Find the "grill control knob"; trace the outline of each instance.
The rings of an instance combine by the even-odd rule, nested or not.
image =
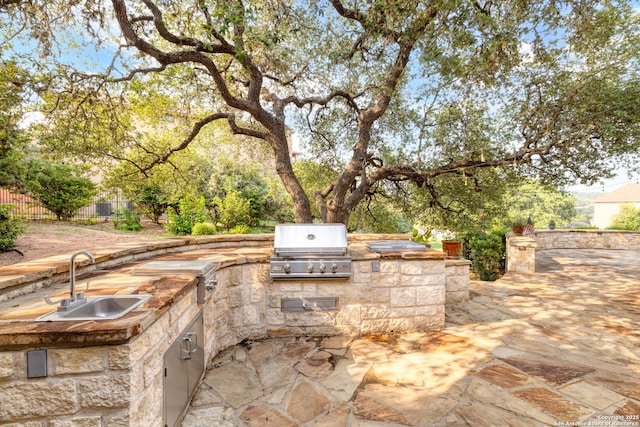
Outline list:
[[[334,273],[336,273],[338,269],[338,266],[335,262],[331,267],[331,271]]]
[[[321,273],[324,273],[326,270],[326,266],[323,262],[321,265],[320,263],[319,269]]]
[[[287,263],[285,265],[284,263],[283,269],[285,273],[290,273],[291,269],[291,265]]]
[[[307,271],[310,273],[312,273],[314,270],[314,265],[310,263],[309,263],[307,267]]]

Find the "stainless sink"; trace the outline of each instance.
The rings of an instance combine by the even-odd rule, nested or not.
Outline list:
[[[68,321],[91,320],[106,320],[119,318],[133,310],[145,302],[152,295],[111,295],[109,296],[94,296],[85,298],[85,302],[66,311],[55,311],[39,317],[35,321]]]

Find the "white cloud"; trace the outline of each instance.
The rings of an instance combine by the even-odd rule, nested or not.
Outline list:
[[[534,56],[532,44],[528,42],[523,42],[520,44],[519,53],[522,58],[523,58],[523,62],[527,63],[531,63],[535,60]]]

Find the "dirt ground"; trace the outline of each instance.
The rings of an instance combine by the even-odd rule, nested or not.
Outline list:
[[[139,232],[126,232],[115,230],[110,222],[101,223],[97,225],[88,226],[56,221],[30,221],[25,223],[27,230],[18,237],[15,250],[0,253],[0,267],[17,263],[80,250],[93,250],[124,242],[152,240],[165,236],[163,226],[147,222],[143,223],[143,230]]]

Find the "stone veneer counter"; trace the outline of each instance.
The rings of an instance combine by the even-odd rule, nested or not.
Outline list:
[[[88,284],[87,296],[138,293],[153,294],[152,298],[126,316],[116,320],[64,322],[34,322],[38,316],[55,308],[44,303],[45,294],[57,300],[68,292],[69,254],[0,268],[0,395],[14,396],[11,400],[0,400],[0,422],[60,425],[130,426],[163,424],[163,356],[199,314],[203,313],[205,362],[209,363],[220,352],[243,341],[274,336],[317,336],[348,335],[438,329],[444,326],[445,303],[468,299],[469,260],[445,260],[443,252],[433,250],[376,254],[366,248],[367,240],[399,239],[406,240],[408,236],[368,235],[349,236],[349,252],[352,257],[352,276],[348,280],[308,281],[272,281],[268,262],[272,251],[272,234],[169,239],[137,245],[125,245],[93,251],[96,263],[77,260],[78,291]],[[150,260],[207,260],[215,263],[218,285],[202,305],[196,302],[196,276],[133,276],[130,269]],[[282,298],[336,297],[340,301],[337,311],[282,312]],[[43,378],[27,378],[27,354],[36,349],[47,350],[47,375]]]
[[[175,304],[195,289],[198,280],[194,275],[136,276],[131,274],[133,269],[143,263],[134,261],[119,265],[117,260],[130,261],[131,254],[145,253],[138,247],[127,245],[127,249],[92,251],[97,264],[91,265],[84,259],[78,259],[77,264],[90,272],[82,275],[91,277],[77,280],[76,289],[82,291],[86,285],[85,297],[124,294],[149,294],[153,296],[135,310],[120,318],[111,320],[36,322],[35,318],[55,310],[56,306],[46,304],[44,297],[49,295],[54,302],[68,296],[68,271],[70,254],[0,268],[0,291],[11,292],[17,295],[10,299],[0,300],[0,349],[14,347],[76,344],[119,344],[124,343],[140,334]],[[252,248],[237,247],[237,239],[231,239],[236,247],[225,247],[214,250],[200,250],[189,251],[190,245],[183,245],[181,239],[173,248],[187,249],[187,252],[166,252],[167,244],[153,242],[148,246],[150,254],[158,251],[162,254],[149,258],[140,257],[146,262],[150,259],[209,260],[215,264],[217,269],[254,262],[268,262],[270,249],[263,246]],[[42,279],[64,277],[67,281],[48,286]],[[35,288],[31,293],[24,293]]]
[[[135,277],[135,281],[131,282],[131,276],[114,273],[95,280],[85,296],[96,296],[126,294],[149,294],[153,296],[135,310],[118,319],[93,321],[69,321],[37,322],[33,319],[55,310],[54,306],[44,303],[43,292],[0,303],[0,349],[7,348],[31,346],[81,344],[87,345],[118,344],[125,343],[134,338],[161,316],[176,302],[183,298],[195,285],[198,280],[194,277],[163,277],[154,279]],[[57,300],[64,297],[65,292],[57,292],[52,299]]]
[[[131,254],[143,253],[138,246],[125,245],[125,249],[95,251],[96,265],[107,264],[107,269],[93,270],[86,260],[78,260],[78,265],[85,267],[93,277],[78,282],[79,290],[87,283],[86,296],[129,294],[152,294],[152,298],[132,312],[119,319],[94,321],[73,321],[35,322],[34,319],[55,309],[44,302],[44,296],[49,295],[55,301],[69,294],[67,282],[46,286],[35,286],[30,282],[38,282],[51,276],[59,276],[67,270],[69,254],[0,268],[0,290],[11,291],[11,284],[24,291],[36,288],[35,292],[23,295],[18,291],[16,297],[0,302],[0,349],[16,346],[76,344],[115,344],[122,343],[138,335],[194,287],[197,281],[194,276],[141,277],[131,275],[131,270],[140,263],[130,263],[116,267],[108,267],[124,253],[123,259],[127,260]],[[240,246],[215,249],[201,249],[188,250],[192,245],[182,245],[185,239],[170,239],[166,241],[145,244],[151,253],[174,246],[187,251],[163,253],[148,259],[159,260],[211,260],[218,270],[235,265],[241,265],[249,263],[268,264],[272,248],[263,246],[245,247]],[[444,260],[444,253],[435,250],[374,253],[367,249],[366,242],[371,239],[371,234],[350,239],[349,252],[354,262],[380,260]],[[375,235],[376,238],[400,240],[398,235]],[[233,244],[238,245],[237,239],[230,239]],[[281,282],[286,288],[291,282]],[[461,264],[466,265],[467,261],[463,260]]]

